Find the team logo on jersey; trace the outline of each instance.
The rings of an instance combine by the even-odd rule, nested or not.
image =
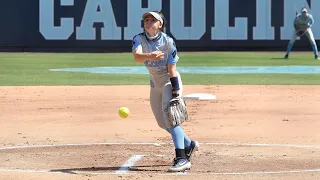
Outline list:
[[[177,50],[174,50],[173,54],[172,52],[172,57],[175,58]]]

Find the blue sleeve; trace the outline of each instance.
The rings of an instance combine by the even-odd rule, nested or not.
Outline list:
[[[170,53],[168,57],[168,64],[176,64],[178,62],[179,58],[177,54],[177,49],[174,41],[171,37],[169,40],[169,44],[171,47],[171,49]]]
[[[137,37],[139,36],[137,35],[133,38],[132,43],[132,51],[136,49],[137,47],[141,45],[141,44],[138,39]]]
[[[311,18],[310,27],[314,24],[314,20],[312,15],[309,15],[310,20]]]

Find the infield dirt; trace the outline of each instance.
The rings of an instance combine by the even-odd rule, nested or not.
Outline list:
[[[70,146],[0,150],[0,179],[71,179],[165,179],[256,179],[320,179],[320,86],[249,86],[239,85],[221,86],[217,85],[207,86],[192,86],[184,85],[184,95],[194,93],[208,93],[216,95],[217,100],[207,101],[195,101],[187,100],[190,117],[189,121],[183,124],[185,131],[189,137],[202,143],[239,143],[232,145],[214,145],[202,144],[192,161],[192,169],[185,175],[177,175],[173,176],[166,172],[174,157],[174,148],[172,144],[165,144],[160,146],[148,145],[104,145]],[[0,143],[2,147],[26,145],[98,143],[109,142],[138,143],[146,142],[163,143],[171,143],[171,136],[165,131],[158,127],[152,113],[149,103],[149,86],[31,86],[5,87],[1,86],[0,91]],[[128,174],[112,174],[120,168],[132,155],[145,155],[129,169]],[[129,108],[131,113],[127,119],[119,118],[118,109],[123,106]],[[279,144],[274,146],[245,146],[249,144]],[[300,145],[314,146],[314,148],[301,148]],[[298,145],[291,147],[285,147],[286,143]],[[224,173],[240,173],[238,174],[222,174]],[[26,172],[28,169],[35,172]],[[246,174],[246,172],[258,172]],[[50,171],[50,173],[40,171]]]

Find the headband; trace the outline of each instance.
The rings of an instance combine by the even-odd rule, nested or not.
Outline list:
[[[161,23],[162,24],[163,24],[163,20],[159,14],[155,12],[148,12],[144,14],[143,14],[142,18],[143,20],[147,17],[145,16],[151,15],[156,19],[160,21]]]

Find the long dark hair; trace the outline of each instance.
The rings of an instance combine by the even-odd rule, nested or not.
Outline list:
[[[158,13],[163,20],[162,28],[160,28],[160,29],[163,33],[166,26],[166,22],[167,23],[166,19],[162,12],[158,11],[152,11],[152,12]]]

